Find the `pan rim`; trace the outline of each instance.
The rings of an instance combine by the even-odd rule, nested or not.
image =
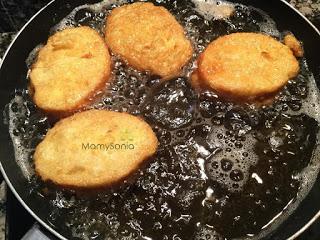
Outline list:
[[[46,223],[36,214],[34,212],[25,202],[20,196],[15,189],[7,175],[3,167],[2,162],[0,162],[0,169],[4,179],[9,187],[11,191],[23,207],[29,212],[32,217],[44,227],[51,233],[60,239],[67,240],[67,239],[60,234]],[[18,39],[20,35],[29,24],[45,9],[54,2],[57,0],[52,0],[43,7],[29,19],[25,25],[20,29],[8,47],[3,57],[2,58],[0,65],[0,69],[1,69],[3,64],[5,61],[8,54],[16,40]]]
[[[34,212],[24,201],[17,192],[11,182],[6,173],[4,169],[1,160],[0,163],[0,169],[4,179],[12,192],[17,199],[20,203],[29,213],[32,217],[52,234],[60,239],[67,240],[65,237],[60,234],[54,229],[45,222],[36,214]],[[52,0],[48,3],[30,18],[18,32],[11,42],[1,60],[0,65],[0,69],[1,69],[6,58],[13,45],[20,35],[24,30],[39,14],[56,0]],[[286,240],[292,240],[296,239],[304,232],[318,219],[320,219],[320,209],[308,222],[295,233]],[[286,1],[284,0],[279,0],[284,4],[303,18],[304,21],[308,23],[319,36],[320,38],[320,30],[305,16],[301,12]]]
[[[320,37],[320,31],[310,20],[297,9],[287,2],[288,1],[283,0],[279,0],[286,5],[302,17],[315,31]]]
[[[302,234],[314,223],[319,219],[320,219],[320,209],[306,224],[295,233],[286,240],[293,240],[298,238]],[[304,15],[301,12],[286,1],[284,0],[279,0],[286,5],[294,11],[301,17],[313,28],[316,33],[320,36],[320,30]]]

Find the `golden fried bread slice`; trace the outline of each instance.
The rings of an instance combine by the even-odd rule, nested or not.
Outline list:
[[[231,99],[238,99],[250,101],[272,95],[281,89],[287,83],[289,79],[295,77],[299,71],[299,64],[289,47],[269,36],[257,33],[233,33],[219,38],[211,43],[201,55],[198,61],[198,68],[195,73],[198,76],[193,76],[193,82],[197,87],[202,86],[215,91],[221,95]]]
[[[111,185],[120,181],[126,178],[133,173],[147,160],[157,151],[158,141],[151,127],[141,119],[135,116],[125,113],[121,113],[103,110],[91,110],[79,113],[59,121],[53,128],[49,130],[44,139],[36,148],[34,155],[35,168],[38,175],[45,181],[50,181],[58,185],[71,188],[98,188]]]
[[[114,53],[119,55],[124,59],[132,66],[140,70],[149,71],[153,74],[158,75],[164,78],[169,78],[178,75],[183,67],[190,59],[193,51],[191,43],[186,37],[183,28],[169,11],[162,7],[156,6],[151,3],[143,3],[139,2],[122,6],[113,10],[107,19],[106,24],[105,36],[107,44]]]
[[[78,27],[76,28],[69,28],[56,33],[48,39],[47,43],[40,51],[36,61],[33,65],[30,74],[30,86],[35,104],[46,112],[66,115],[79,109],[88,104],[97,91],[103,88],[109,78],[111,65],[110,55],[103,39],[96,31],[88,27]]]

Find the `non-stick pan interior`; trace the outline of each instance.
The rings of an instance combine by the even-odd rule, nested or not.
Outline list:
[[[88,3],[88,1],[77,1],[77,3],[71,1],[67,4],[62,4],[62,1],[55,1],[36,17],[24,30],[16,40],[6,57],[0,72],[1,83],[1,103],[4,107],[13,97],[20,96],[25,97],[24,93],[20,91],[15,92],[15,89],[25,89],[27,84],[26,78],[27,68],[25,61],[34,47],[41,43],[45,42],[53,27],[63,18],[69,14],[76,6]],[[1,123],[1,140],[5,143],[1,145],[1,159],[3,168],[12,186],[20,197],[35,214],[47,224],[65,237],[70,237],[72,233],[68,232],[70,228],[61,226],[65,223],[59,219],[59,205],[52,205],[53,201],[62,201],[60,206],[63,208],[63,199],[59,199],[57,195],[47,195],[39,194],[38,188],[29,188],[30,184],[22,174],[16,160],[6,124]],[[289,30],[293,32],[297,37],[303,41],[309,68],[317,79],[318,73],[318,67],[319,57],[315,54],[320,51],[316,48],[319,41],[319,37],[313,28],[309,25],[295,12],[283,3],[276,1],[272,1],[265,3],[258,1],[243,1],[242,3],[246,5],[252,5],[267,12],[276,23],[279,31]],[[275,233],[270,239],[284,239],[294,233],[306,223],[319,209],[316,199],[319,199],[319,193],[315,190],[320,187],[317,180],[311,191],[295,212]],[[162,89],[166,89],[171,94],[179,88],[186,92],[186,101],[193,101],[193,92],[188,92],[189,87],[185,79],[181,78],[174,81],[165,86],[159,85],[158,88],[150,90],[155,92],[154,96],[166,94]],[[296,127],[306,123],[310,133],[314,133],[309,147],[314,147],[317,124],[308,118],[304,117],[295,119]],[[238,30],[247,31],[256,31],[254,23],[241,23]],[[226,24],[222,21],[215,24],[215,27],[221,31],[219,34],[226,34]],[[157,118],[149,112],[145,115],[151,121],[157,123]],[[37,125],[41,134],[45,133],[47,126],[45,122],[42,126]],[[171,129],[174,129],[176,121],[172,121],[170,117],[166,119]],[[40,114],[36,113],[31,120],[36,121],[44,117]],[[173,9],[174,2],[164,4],[169,9]],[[190,120],[187,115],[182,123],[187,125]],[[161,107],[161,98],[154,97],[152,101],[158,101]],[[152,84],[157,82],[157,77],[155,76],[150,80]],[[106,99],[105,104],[110,104],[114,99]],[[164,141],[167,137],[164,131],[159,135],[162,135]],[[117,70],[121,72],[122,65],[120,61]],[[195,129],[194,131],[203,131],[205,135],[206,129]],[[147,78],[144,74],[135,77]],[[187,109],[182,115],[192,112]],[[215,38],[219,36],[213,34],[210,38]],[[125,74],[137,74],[133,71]],[[132,112],[140,109],[131,109]],[[30,103],[30,108],[33,108],[32,103]],[[9,117],[5,116],[5,122]],[[201,45],[198,50],[201,51]],[[118,107],[124,107],[119,104]],[[60,227],[57,222],[61,223]],[[277,12],[273,11],[277,8]],[[119,88],[123,85],[119,84]],[[177,124],[181,124],[180,120]]]

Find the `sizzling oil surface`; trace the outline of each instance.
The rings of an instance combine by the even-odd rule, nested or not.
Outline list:
[[[95,108],[129,112],[133,114],[143,116],[156,132],[160,143],[159,151],[145,169],[141,169],[132,182],[125,184],[119,189],[92,196],[76,195],[67,191],[55,190],[39,181],[33,174],[32,154],[37,144],[44,136],[50,125],[44,115],[40,114],[29,98],[26,90],[18,91],[10,104],[9,114],[10,120],[10,131],[16,150],[16,157],[26,176],[30,178],[31,194],[44,195],[55,208],[48,221],[66,236],[81,239],[228,239],[243,237],[258,237],[266,234],[292,211],[298,203],[307,193],[317,175],[319,166],[312,154],[316,147],[318,128],[318,109],[319,105],[318,90],[304,60],[301,60],[301,74],[290,82],[271,105],[258,108],[251,105],[240,105],[223,101],[213,93],[207,92],[199,94],[193,91],[189,83],[189,76],[195,66],[194,61],[198,55],[211,41],[224,34],[241,31],[260,31],[282,38],[272,20],[259,10],[239,5],[234,5],[235,13],[228,19],[209,17],[207,11],[204,15],[192,2],[172,1],[156,1],[157,4],[163,5],[173,13],[185,28],[188,36],[192,40],[195,50],[193,61],[186,67],[182,76],[160,84],[159,77],[136,71],[114,56],[114,80],[106,89],[101,100],[90,106]],[[103,33],[104,18],[116,5],[108,2],[94,6],[84,6],[76,9],[59,25],[53,28],[53,32],[66,26],[89,25]]]

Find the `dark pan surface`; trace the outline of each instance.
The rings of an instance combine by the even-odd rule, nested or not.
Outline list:
[[[87,3],[93,3],[96,1],[68,1],[54,1],[26,26],[14,43],[8,53],[0,70],[1,109],[4,109],[6,104],[11,100],[15,89],[26,89],[26,77],[27,67],[25,62],[31,50],[39,44],[45,42],[51,30],[51,27],[55,25],[75,7]],[[7,179],[18,195],[25,204],[27,208],[52,229],[67,237],[71,235],[68,228],[64,226],[64,220],[57,218],[57,205],[52,205],[52,201],[59,200],[57,195],[49,195],[45,197],[39,194],[33,189],[28,188],[29,184],[20,172],[14,157],[13,147],[8,132],[8,126],[1,121],[1,139],[0,156],[3,170]],[[317,54],[319,51],[319,36],[311,26],[299,15],[282,2],[274,1],[263,2],[258,1],[241,1],[246,5],[252,5],[267,12],[276,22],[280,31],[289,29],[300,39],[304,42],[309,69],[314,73],[316,79],[319,75],[318,65],[320,58]],[[270,239],[285,239],[295,233],[315,215],[319,210],[319,205],[317,201],[320,197],[317,189],[319,189],[319,178],[310,192],[295,212],[285,223],[280,226]],[[297,130],[301,124],[310,130],[307,131],[311,133],[310,147],[311,149],[315,143],[315,137],[317,126],[313,121],[305,117],[301,117],[296,119]],[[178,86],[185,91],[188,92],[189,87],[184,79],[176,79],[178,80],[170,82],[174,89]],[[161,89],[167,89],[169,92],[171,88],[170,84],[152,90],[161,95]],[[157,122],[157,119],[148,111],[144,114],[150,121]],[[46,122],[42,126],[38,125],[40,133],[44,134],[48,126]],[[37,121],[43,117],[37,113],[33,115],[33,121]],[[186,94],[188,96],[187,101],[193,101],[193,92]],[[168,124],[175,129],[175,122],[168,118]],[[164,131],[157,133],[163,136],[163,142],[167,137]],[[223,34],[225,27],[221,22],[221,34]],[[184,124],[188,124],[189,119],[186,116]],[[158,78],[154,77],[152,81],[156,82]],[[95,226],[95,230],[99,231],[99,226]],[[90,218],[90,215],[84,215],[85,218]],[[246,31],[252,31],[252,27]],[[31,103],[29,108],[33,108]],[[23,96],[23,93],[17,93]],[[290,198],[290,192],[287,197]],[[121,68],[120,62],[118,67]],[[99,206],[99,202],[95,205]],[[134,112],[134,109],[129,110]],[[311,156],[304,156],[307,158]]]

